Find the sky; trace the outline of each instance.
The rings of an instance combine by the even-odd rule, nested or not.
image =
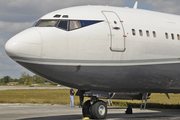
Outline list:
[[[4,77],[5,76],[9,76],[12,78],[19,78],[21,74],[21,72],[26,72],[30,74],[30,76],[34,74],[22,67],[18,64],[9,58],[6,54],[4,48],[5,43],[12,37],[18,33],[32,26],[35,21],[44,15],[50,12],[60,9],[74,6],[89,5],[106,5],[120,7],[128,7],[132,8],[133,7],[136,0],[0,0],[0,78]],[[143,9],[156,11],[174,14],[180,15],[179,10],[180,12],[180,0],[137,0],[139,4],[138,5],[138,9]]]

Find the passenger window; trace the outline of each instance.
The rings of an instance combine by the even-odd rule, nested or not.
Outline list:
[[[140,37],[141,36],[143,36],[143,34],[142,30],[139,30]]]
[[[40,20],[40,22],[35,26],[38,27],[55,27],[57,23],[58,20]]]
[[[72,30],[76,29],[81,28],[81,23],[78,21],[70,21],[70,30]]]
[[[68,30],[68,20],[61,20],[58,26],[59,28],[63,29]]]
[[[166,39],[169,39],[168,33],[165,33]]]
[[[132,33],[135,37],[136,33],[135,29],[132,29]]]
[[[153,31],[153,37],[157,38],[156,37],[156,33],[157,32]]]
[[[150,37],[150,34],[148,30],[146,31],[147,37]]]
[[[174,39],[174,34],[173,33],[171,34],[173,41]]]
[[[180,35],[178,33],[177,36],[178,40],[180,40]]]

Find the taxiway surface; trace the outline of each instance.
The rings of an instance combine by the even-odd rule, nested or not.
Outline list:
[[[82,109],[77,106],[73,108],[70,107],[66,105],[50,105],[22,104],[0,104],[0,119],[5,120],[54,120],[73,119],[82,119],[82,112],[81,114]],[[134,114],[130,115],[125,114],[124,111],[126,110],[125,108],[113,107],[109,107],[108,110],[107,120],[170,120],[168,119],[179,120],[180,118],[180,110],[178,109],[173,109],[175,110],[169,109],[149,109],[145,110],[133,109]]]

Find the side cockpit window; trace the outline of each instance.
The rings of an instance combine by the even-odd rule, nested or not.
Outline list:
[[[74,30],[80,28],[81,28],[81,23],[78,21],[70,21],[70,25],[69,30]]]
[[[59,20],[40,20],[36,26],[37,27],[55,27],[58,21]]]
[[[61,20],[58,25],[58,28],[65,29],[63,30],[68,30],[68,29],[69,24],[68,26],[69,22],[68,20]]]

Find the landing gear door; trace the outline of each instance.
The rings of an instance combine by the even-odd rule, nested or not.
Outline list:
[[[110,32],[109,36],[110,38],[110,50],[114,52],[124,52],[126,50],[125,45],[125,33],[122,22],[119,17],[115,12],[111,11],[102,11],[102,12],[107,20],[109,26]]]

